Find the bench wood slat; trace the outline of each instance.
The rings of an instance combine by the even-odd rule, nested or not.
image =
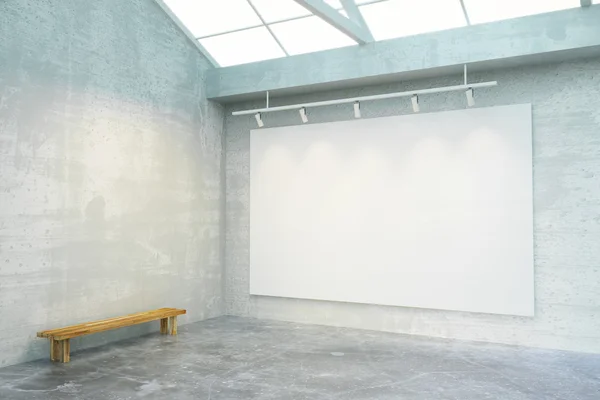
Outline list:
[[[173,308],[162,308],[160,309],[136,313],[97,321],[93,321],[61,328],[38,332],[36,336],[50,339],[50,353],[52,361],[69,362],[70,358],[70,338],[92,334],[119,328],[153,321],[160,320],[160,332],[164,334],[168,333],[172,335],[177,335],[177,315],[186,314],[186,310]]]
[[[185,314],[185,310],[170,308],[165,308],[156,310],[131,314],[125,316],[96,321],[88,322],[63,328],[42,331],[37,334],[38,337],[52,337],[56,340],[61,340],[105,331],[161,319],[175,316]]]
[[[87,322],[66,327],[42,331],[38,335],[44,335],[40,337],[50,336],[56,334],[69,331],[83,326],[90,326],[100,325],[113,322],[135,318],[139,317],[156,315],[160,316],[161,315],[168,310],[177,310],[172,308],[164,308],[162,309],[154,310],[145,312],[141,312],[118,317],[114,317],[106,319],[95,321]]]

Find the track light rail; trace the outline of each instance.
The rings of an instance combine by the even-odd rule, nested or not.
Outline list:
[[[263,113],[276,112],[280,111],[305,109],[324,106],[370,101],[403,97],[411,97],[414,95],[421,95],[459,91],[465,91],[471,89],[483,88],[497,86],[497,81],[492,81],[488,82],[476,83],[434,88],[384,94],[346,98],[340,99],[281,106],[231,112],[233,116],[250,115],[258,113]]]

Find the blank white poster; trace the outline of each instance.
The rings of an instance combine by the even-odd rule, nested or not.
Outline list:
[[[533,222],[532,189],[532,135],[531,106],[528,104],[255,130],[251,134],[250,263],[250,294],[259,295],[527,316],[534,314]]]

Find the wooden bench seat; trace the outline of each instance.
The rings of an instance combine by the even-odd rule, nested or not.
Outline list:
[[[171,308],[162,308],[159,309],[96,321],[89,322],[62,328],[42,331],[37,333],[38,337],[46,338],[50,339],[50,357],[52,361],[59,361],[65,363],[70,362],[70,344],[69,340],[72,338],[124,327],[153,321],[160,320],[160,333],[165,334],[177,335],[177,316],[186,313],[187,310]]]

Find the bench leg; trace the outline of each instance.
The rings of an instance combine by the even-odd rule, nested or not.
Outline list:
[[[169,321],[170,329],[169,331],[170,335],[177,335],[177,316],[172,316],[174,317],[169,317]]]
[[[169,319],[167,318],[163,318],[161,319],[160,320],[160,333],[163,334],[167,334],[168,332],[168,323]]]
[[[58,361],[60,352],[60,348],[59,341],[57,341],[52,338],[50,338],[50,357],[51,361]]]
[[[70,339],[60,340],[55,340],[52,338],[50,338],[50,355],[51,361],[66,363],[70,362]]]

